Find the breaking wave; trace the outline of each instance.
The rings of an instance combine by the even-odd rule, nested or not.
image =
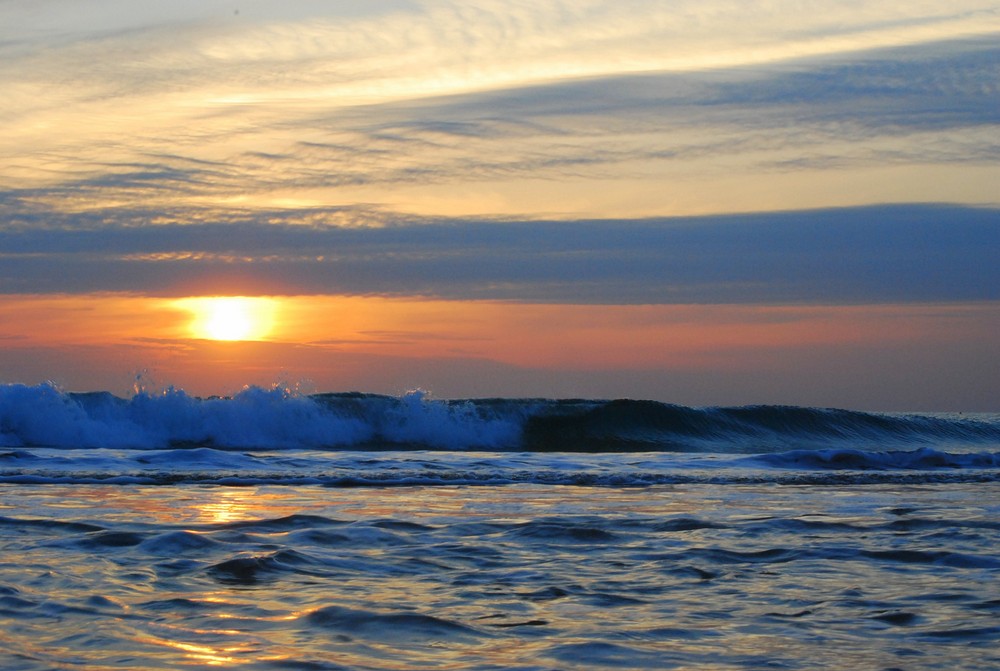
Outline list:
[[[694,408],[651,401],[512,399],[435,400],[419,390],[399,397],[358,393],[294,394],[279,388],[249,387],[231,397],[197,398],[177,389],[123,398],[104,392],[68,393],[48,384],[33,386],[13,384],[0,386],[0,446],[11,448],[35,447],[141,449],[193,448],[277,450],[290,448],[331,450],[364,449],[484,450],[546,452],[672,452],[760,454],[805,450],[802,454],[786,457],[815,465],[855,463],[869,469],[867,452],[946,447],[962,452],[1000,445],[1000,419],[995,416],[925,415],[895,415],[787,406],[765,406]],[[918,459],[947,462],[947,457],[923,457]],[[816,450],[838,448],[832,457]]]

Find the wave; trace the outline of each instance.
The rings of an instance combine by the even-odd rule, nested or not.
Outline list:
[[[940,455],[953,463],[949,466],[917,466],[905,458],[899,465],[883,461],[879,467],[852,468],[796,465],[793,460],[770,469],[757,464],[722,464],[710,469],[674,468],[668,462],[659,468],[641,469],[620,468],[607,464],[582,469],[575,465],[536,465],[530,468],[513,468],[503,464],[500,453],[484,453],[497,459],[497,464],[465,468],[434,467],[414,468],[402,463],[394,467],[369,469],[363,464],[356,465],[349,473],[346,469],[252,470],[221,468],[188,469],[184,464],[184,454],[175,455],[178,466],[172,469],[125,469],[91,467],[65,470],[0,463],[0,483],[24,485],[86,485],[159,486],[188,485],[240,487],[271,486],[312,486],[342,489],[411,487],[490,487],[518,485],[619,488],[641,488],[682,485],[802,485],[819,486],[959,484],[1000,482],[1000,453],[981,454],[963,464],[958,455]]]
[[[49,385],[0,384],[0,447],[99,448],[124,449],[211,448],[220,450],[345,449],[406,449],[553,452],[672,452],[762,454],[807,450],[794,458],[804,462],[827,458],[814,450],[830,449],[886,452],[895,449],[942,448],[962,452],[1000,444],[1000,418],[994,416],[894,415],[787,406],[763,406],[694,408],[651,401],[623,400],[476,399],[436,401],[420,390],[397,397],[359,393],[294,394],[285,389],[250,387],[231,397],[198,398],[173,388],[155,394],[141,393],[126,399],[107,392],[70,393]],[[840,451],[835,459],[851,460],[851,453]]]

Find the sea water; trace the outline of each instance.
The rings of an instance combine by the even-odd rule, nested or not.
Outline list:
[[[299,396],[280,390],[249,389],[233,398],[196,399],[176,390],[124,399],[103,393],[66,394],[50,386],[0,385],[0,669],[686,669],[1000,669],[1000,416],[890,415],[792,407],[690,408],[650,402],[522,399],[436,401],[418,393],[397,398],[358,394]]]

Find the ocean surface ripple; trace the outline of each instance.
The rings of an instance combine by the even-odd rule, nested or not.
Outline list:
[[[434,400],[419,392],[397,397],[356,394],[293,395],[284,390],[251,388],[231,398],[196,399],[178,390],[121,398],[105,393],[65,393],[50,385],[0,387],[0,668],[9,671],[212,668],[269,669],[747,669],[1000,669],[1000,558],[1000,416],[943,414],[905,415],[794,407],[692,408],[645,401],[510,399]]]
[[[517,485],[491,488],[425,487],[383,489],[305,487],[70,487],[1,485],[0,666],[11,671],[73,668],[410,669],[426,668],[521,669],[717,668],[722,669],[997,668],[1000,561],[996,556],[1000,486],[991,483],[837,488],[760,485],[684,485],[634,489]]]

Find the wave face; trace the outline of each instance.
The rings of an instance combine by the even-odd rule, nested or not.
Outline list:
[[[32,386],[14,384],[0,386],[0,447],[150,449],[207,447],[221,450],[350,449],[484,450],[542,452],[666,452],[758,454],[839,448],[864,452],[930,448],[965,452],[1000,446],[1000,416],[890,415],[839,410],[780,406],[756,406],[725,408],[693,408],[650,401],[509,399],[432,400],[419,391],[396,397],[360,393],[292,394],[285,390],[250,387],[232,397],[196,398],[176,389],[124,399],[105,392],[67,393],[47,384]]]

